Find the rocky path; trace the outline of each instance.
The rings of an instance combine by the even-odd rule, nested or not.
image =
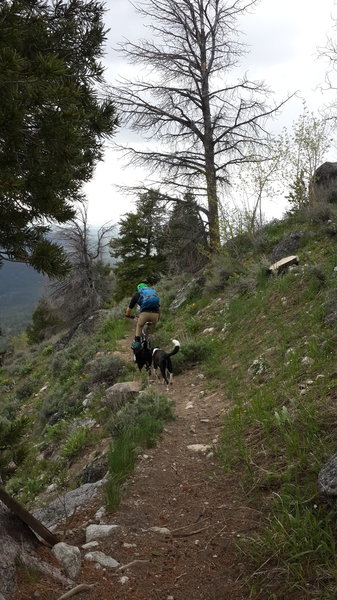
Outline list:
[[[252,510],[245,506],[235,476],[224,474],[215,456],[218,439],[221,434],[223,415],[227,408],[224,389],[208,391],[206,379],[197,369],[176,377],[168,395],[175,403],[175,420],[165,426],[165,431],[157,446],[141,455],[134,474],[128,481],[120,507],[116,513],[107,516],[103,522],[121,526],[113,537],[102,541],[96,549],[116,559],[123,569],[99,568],[93,563],[83,562],[81,573],[77,578],[78,583],[95,584],[93,588],[79,595],[84,600],[164,600],[241,600],[245,598],[242,576],[245,572],[245,565],[237,562],[236,542],[240,536],[250,534],[256,525],[256,516]],[[84,529],[104,500],[100,498],[81,515],[77,515],[77,520],[83,519],[83,527],[78,528],[82,533],[68,543],[85,544]],[[65,591],[48,581],[36,587],[36,598],[55,600]],[[130,340],[122,340],[120,349],[131,359],[129,348]],[[22,591],[16,600],[25,600],[32,597]],[[166,389],[156,383],[150,383],[162,392]]]

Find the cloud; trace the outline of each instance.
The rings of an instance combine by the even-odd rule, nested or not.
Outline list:
[[[276,100],[286,97],[288,93],[299,92],[298,97],[290,101],[272,126],[275,131],[279,131],[283,125],[290,126],[302,111],[302,98],[306,99],[310,109],[316,110],[331,99],[328,93],[322,94],[318,86],[323,82],[327,64],[317,59],[317,48],[325,45],[326,36],[332,29],[331,14],[335,5],[334,0],[261,0],[251,12],[240,19],[239,28],[244,34],[243,41],[249,46],[249,52],[241,63],[241,72],[248,71],[250,78],[262,80],[274,91]],[[89,199],[89,217],[93,224],[99,224],[110,219],[118,221],[119,216],[132,208],[132,200],[114,188],[114,184],[134,184],[145,177],[143,170],[130,167],[123,169],[123,160],[108,147],[104,162],[97,166],[93,180],[84,187]],[[107,0],[105,4],[107,11],[105,15],[106,25],[109,29],[104,60],[107,68],[106,77],[111,84],[119,76],[132,76],[135,68],[127,64],[116,50],[118,44],[126,38],[134,42],[151,34],[131,4],[125,0]],[[120,129],[114,139],[119,143],[134,142],[134,134],[126,129]],[[268,210],[273,214],[272,204]],[[137,143],[142,143],[141,137]]]

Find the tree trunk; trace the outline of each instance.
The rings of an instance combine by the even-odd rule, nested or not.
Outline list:
[[[208,219],[209,225],[210,250],[212,254],[220,251],[219,213],[217,190],[217,182],[215,169],[214,148],[214,144],[210,103],[209,82],[209,66],[207,62],[206,39],[204,27],[204,20],[203,7],[201,7],[200,14],[200,18],[202,25],[200,35],[200,41],[202,84],[202,109],[204,125],[204,138],[203,142],[205,157],[205,172],[209,215]]]
[[[26,524],[39,536],[50,546],[52,546],[58,543],[59,539],[56,535],[51,532],[39,521],[29,512],[5,491],[3,487],[0,486],[0,500],[18,517]]]

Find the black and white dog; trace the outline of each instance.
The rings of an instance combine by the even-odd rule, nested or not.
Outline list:
[[[147,340],[142,340],[141,347],[137,350],[133,349],[134,355],[134,359],[140,371],[145,366],[147,372],[151,375],[152,354],[152,350],[148,346]]]
[[[163,379],[163,383],[169,384],[173,384],[173,374],[171,358],[170,357],[174,355],[179,351],[180,347],[180,342],[176,340],[172,340],[174,345],[174,348],[172,352],[168,353],[163,350],[158,348],[154,348],[152,354],[152,363],[159,380],[159,376],[158,369]]]

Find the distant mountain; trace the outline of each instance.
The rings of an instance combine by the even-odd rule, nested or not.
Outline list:
[[[47,295],[48,291],[47,287],[49,282],[48,277],[42,275],[26,265],[21,263],[4,262],[0,270],[0,327],[3,333],[6,337],[16,334],[24,329],[30,321],[40,296]],[[103,252],[103,260],[111,264],[114,262],[109,255],[109,250],[107,246]],[[92,227],[90,231],[94,240],[97,234],[98,228]],[[113,236],[113,233],[109,233],[108,239]],[[53,239],[58,242],[57,237],[53,235]]]
[[[46,287],[48,282],[48,278],[43,276],[27,265],[20,263],[5,262],[0,270],[0,327],[6,335],[13,335],[24,329],[31,319],[32,314],[40,297],[46,292]]]

